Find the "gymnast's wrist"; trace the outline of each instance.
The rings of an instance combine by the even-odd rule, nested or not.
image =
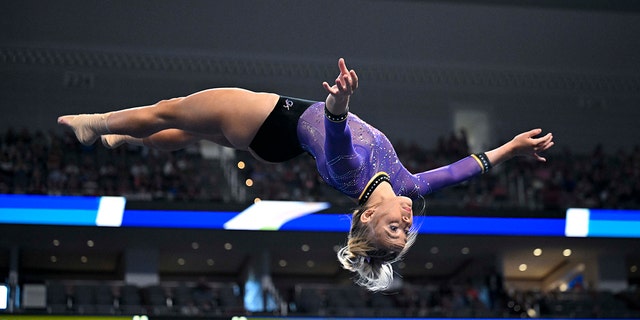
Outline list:
[[[349,100],[350,100],[348,96],[337,96],[330,94],[329,94],[326,100],[325,106],[332,114],[336,114],[336,115],[344,113],[346,109],[347,109],[349,104]]]
[[[346,107],[344,112],[340,114],[335,114],[330,111],[326,104],[325,103],[324,113],[326,118],[331,121],[334,122],[341,122],[346,120],[348,115],[349,108],[348,104]]]
[[[481,173],[483,174],[488,172],[492,167],[492,165],[489,159],[485,153],[481,153],[475,153],[471,155],[472,158],[477,161],[477,162],[481,169]]]

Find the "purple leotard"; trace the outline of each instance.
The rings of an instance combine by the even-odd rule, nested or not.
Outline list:
[[[355,115],[349,113],[346,121],[338,122],[332,122],[324,116],[324,102],[318,102],[309,107],[302,115],[298,122],[297,131],[302,148],[311,154],[315,158],[318,171],[324,181],[334,188],[352,198],[357,199],[365,188],[367,184],[376,173],[385,172],[390,176],[392,186],[395,194],[415,198],[425,195],[445,187],[467,180],[481,173],[481,167],[475,159],[470,156],[449,165],[428,171],[415,174],[410,173],[401,163],[393,147],[388,139],[384,134]]]

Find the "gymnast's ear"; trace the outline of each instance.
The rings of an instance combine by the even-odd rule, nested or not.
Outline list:
[[[368,223],[370,220],[371,222],[372,217],[375,212],[376,211],[372,208],[369,208],[364,211],[360,217],[360,221],[363,223]]]

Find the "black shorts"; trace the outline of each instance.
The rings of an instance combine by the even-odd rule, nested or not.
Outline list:
[[[300,117],[306,109],[317,102],[289,97],[281,96],[273,110],[262,124],[250,145],[251,150],[258,156],[264,160],[270,162],[283,162],[291,159],[305,152],[301,147],[298,139],[297,128],[298,121]]]

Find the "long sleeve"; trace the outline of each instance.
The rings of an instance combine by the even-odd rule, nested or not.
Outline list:
[[[424,172],[416,174],[421,181],[426,181],[429,187],[426,193],[430,193],[441,189],[450,186],[463,182],[481,174],[482,170],[480,166],[476,160],[469,156],[451,164]]]
[[[334,122],[325,118],[324,122],[326,137],[324,144],[326,161],[330,170],[334,176],[342,176],[356,168],[360,168],[364,158],[356,152],[352,143],[351,132],[346,120],[341,122]]]
[[[369,167],[365,165],[370,157],[366,149],[359,146],[354,140],[362,140],[362,135],[354,138],[352,134],[353,121],[360,122],[350,113],[347,121],[333,122],[324,117],[324,103],[317,103],[308,108],[302,116],[298,123],[298,137],[302,147],[314,157],[319,174],[326,183],[348,196],[355,199],[359,194],[366,183],[366,176],[370,174],[364,171]]]
[[[355,115],[350,113],[346,121],[340,122],[332,122],[324,117],[323,111],[324,103],[317,103],[310,107],[302,116],[298,124],[298,135],[302,148],[311,154],[316,161],[318,172],[324,181],[339,191],[356,200],[370,179],[379,172],[385,172],[390,176],[393,188],[396,194],[415,198],[469,179],[481,173],[480,165],[472,158],[468,157],[447,166],[416,174],[411,174],[401,163],[392,145],[383,133],[365,122]]]

